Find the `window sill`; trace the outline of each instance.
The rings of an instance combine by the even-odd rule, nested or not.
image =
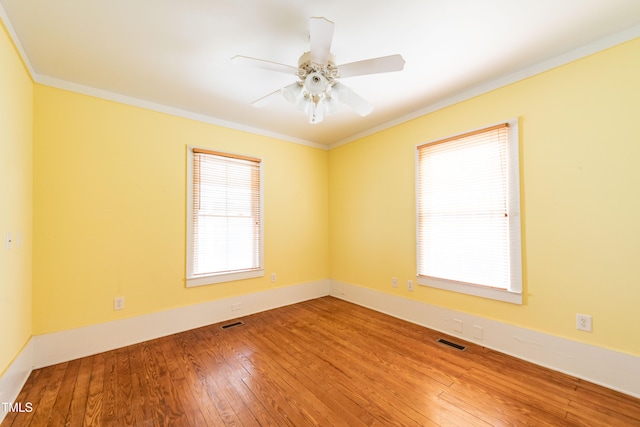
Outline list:
[[[254,270],[226,273],[217,274],[202,276],[188,277],[186,281],[186,287],[188,288],[207,285],[247,279],[251,278],[264,277],[264,272],[263,268],[258,270]]]
[[[516,304],[522,304],[522,295],[521,293],[498,288],[494,288],[453,281],[430,277],[420,276],[416,279],[419,285],[440,289],[491,299]]]

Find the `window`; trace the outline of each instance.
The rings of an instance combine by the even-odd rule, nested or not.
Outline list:
[[[260,159],[190,147],[188,151],[187,252],[187,283],[188,287],[263,276],[262,184]]]
[[[417,146],[417,260],[419,284],[518,304],[522,302],[522,286],[519,199],[519,164],[517,130],[517,120]]]

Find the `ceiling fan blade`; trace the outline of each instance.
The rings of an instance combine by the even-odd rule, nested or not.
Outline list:
[[[350,107],[360,115],[365,116],[371,113],[373,109],[373,105],[357,94],[353,90],[338,81],[333,87],[332,92],[340,102]]]
[[[341,78],[370,74],[390,72],[403,70],[405,61],[400,54],[396,54],[388,56],[369,59],[345,64],[338,66],[339,73]]]
[[[327,66],[329,58],[334,29],[334,23],[323,17],[314,17],[310,19],[310,62],[323,66]]]
[[[290,74],[296,75],[298,68],[296,67],[271,61],[254,58],[240,55],[236,55],[231,59],[234,64],[251,67]]]
[[[275,98],[280,95],[282,89],[279,89],[266,95],[252,102],[251,105],[254,107],[259,108],[263,107],[267,105]]]

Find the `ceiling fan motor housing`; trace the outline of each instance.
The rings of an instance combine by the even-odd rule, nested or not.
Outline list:
[[[333,54],[329,55],[328,63],[326,65],[313,63],[311,61],[311,57],[310,52],[306,52],[299,57],[298,66],[298,75],[303,81],[310,74],[317,72],[322,74],[329,81],[339,77],[338,68],[335,64],[335,59]]]

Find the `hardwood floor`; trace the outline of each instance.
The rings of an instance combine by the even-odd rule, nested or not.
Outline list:
[[[326,297],[241,318],[243,325],[225,329],[218,324],[37,370],[30,377],[16,402],[33,404],[33,412],[9,413],[1,426],[308,426],[500,426],[504,425],[597,426],[640,426],[640,400],[470,344],[465,352],[435,342],[440,337],[463,343],[457,339],[330,297]]]

